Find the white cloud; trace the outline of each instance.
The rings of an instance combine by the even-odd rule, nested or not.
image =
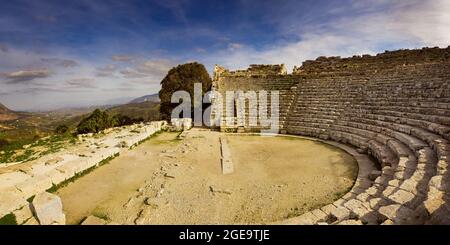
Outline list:
[[[228,50],[231,51],[237,50],[243,48],[244,46],[243,44],[237,43],[229,43],[228,46]]]
[[[160,59],[158,60],[148,60],[143,62],[136,67],[136,70],[142,73],[153,75],[157,75],[162,76],[166,74],[174,65],[174,62],[164,59]]]
[[[112,60],[118,62],[130,62],[134,60],[134,57],[129,55],[115,55],[111,57]]]
[[[297,1],[274,6],[270,3],[261,3],[266,9],[262,11],[266,16],[261,17],[268,25],[275,26],[274,33],[269,33],[277,42],[262,46],[258,41],[255,46],[252,42],[238,43],[232,40],[245,40],[228,36],[227,30],[210,28],[206,26],[186,26],[182,31],[169,29],[154,34],[161,40],[178,40],[180,36],[184,38],[201,37],[207,40],[215,40],[216,44],[212,47],[206,45],[199,48],[192,48],[192,53],[157,51],[142,50],[142,57],[129,54],[127,50],[123,51],[107,40],[103,43],[101,48],[96,47],[88,57],[78,56],[76,50],[66,47],[43,49],[35,52],[18,48],[11,43],[0,44],[0,77],[2,101],[12,105],[13,109],[27,109],[31,107],[50,108],[55,106],[76,105],[83,103],[87,105],[100,104],[115,98],[140,96],[158,91],[160,81],[172,67],[187,60],[199,60],[207,65],[211,72],[213,64],[219,64],[231,69],[246,68],[253,63],[274,64],[285,63],[290,70],[296,65],[301,65],[302,61],[324,55],[329,56],[350,56],[356,54],[373,54],[387,49],[410,48],[419,48],[423,46],[436,46],[445,47],[450,44],[450,1],[446,0],[375,0],[371,1],[349,0],[352,5],[344,6],[333,1],[333,5],[317,9],[311,9],[311,13],[294,7],[298,5]],[[21,29],[5,17],[0,17],[0,25],[12,32],[29,32],[28,28]],[[178,7],[174,6],[174,14],[178,14],[183,20],[183,13],[176,13]],[[160,59],[172,54],[171,59]],[[248,10],[254,12],[259,5]],[[248,4],[253,7],[254,3],[249,0]],[[15,80],[29,82],[10,82]],[[66,96],[70,93],[77,96]]]
[[[125,77],[128,78],[148,78],[151,80],[155,80],[159,82],[176,63],[170,60],[164,59],[156,59],[154,60],[145,60],[138,63],[133,67],[127,67],[119,72]]]
[[[114,76],[114,73],[118,70],[118,66],[113,64],[109,64],[102,67],[97,68],[96,76],[101,77],[107,77]]]
[[[5,53],[9,51],[8,46],[4,44],[0,43],[0,51]]]
[[[66,81],[67,85],[72,88],[97,88],[97,86],[93,83],[95,83],[95,79],[91,78],[75,78]]]
[[[69,59],[51,58],[41,58],[41,61],[46,64],[50,65],[54,65],[63,67],[68,68],[79,66],[78,62]]]
[[[135,70],[135,69],[128,67],[124,69],[119,72],[126,78],[142,78],[148,76],[148,75]]]
[[[49,76],[50,72],[47,70],[18,70],[20,71],[16,71],[9,73],[6,74],[6,77],[9,83],[21,82],[30,81],[39,78],[45,78]]]
[[[341,12],[346,14],[328,22],[312,23],[306,27],[297,24],[299,29],[288,29],[289,34],[295,34],[298,41],[284,42],[266,46],[260,50],[249,46],[219,51],[211,57],[204,59],[209,65],[217,63],[232,69],[242,69],[247,68],[249,64],[259,63],[274,64],[285,63],[290,70],[295,66],[301,65],[302,61],[320,56],[351,56],[357,54],[373,54],[384,51],[383,48],[393,49],[404,48],[419,48],[425,46],[434,46],[447,47],[450,43],[450,1],[445,0],[411,1],[393,1],[380,0],[376,1],[354,1],[351,8],[329,9],[335,14]],[[289,22],[296,20],[288,16],[286,20],[278,20],[280,24],[291,27],[297,25]],[[348,13],[355,13],[353,16]]]

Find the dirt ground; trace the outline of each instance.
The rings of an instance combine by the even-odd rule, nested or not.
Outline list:
[[[87,215],[94,215],[119,224],[265,224],[296,216],[315,208],[332,202],[346,193],[352,186],[358,170],[356,161],[348,154],[338,149],[310,140],[287,137],[270,137],[229,135],[193,128],[182,141],[177,138],[178,133],[163,133],[145,142],[134,149],[114,159],[109,163],[84,176],[58,191],[63,202],[68,224],[79,224]],[[222,175],[221,169],[219,137],[227,137],[234,167],[234,174]]]

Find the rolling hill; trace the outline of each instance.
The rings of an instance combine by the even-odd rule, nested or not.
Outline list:
[[[21,149],[22,145],[30,144],[38,139],[48,136],[54,135],[54,130],[60,125],[66,125],[71,130],[75,129],[81,120],[85,117],[89,116],[94,110],[98,108],[106,111],[112,115],[122,115],[127,116],[133,119],[142,119],[145,121],[151,121],[160,120],[159,107],[159,102],[155,102],[155,94],[138,98],[132,101],[144,101],[137,103],[131,103],[119,105],[95,106],[81,108],[63,109],[45,112],[15,112],[0,103],[0,151],[17,149]]]
[[[159,102],[145,101],[146,102],[135,103],[131,103],[112,107],[106,110],[108,112],[112,114],[112,115],[119,114],[130,117],[130,118],[135,119],[141,118],[145,121],[151,121],[160,120],[159,107]]]
[[[9,121],[14,120],[18,118],[18,115],[16,113],[9,109],[7,107],[0,103],[0,122],[3,121]]]
[[[157,94],[150,94],[152,95],[148,95],[137,98],[129,102],[129,104],[133,104],[145,102],[154,102],[158,103],[160,102],[159,95]]]

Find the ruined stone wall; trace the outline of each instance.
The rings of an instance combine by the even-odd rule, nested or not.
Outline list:
[[[320,57],[312,61],[305,61],[301,67],[295,67],[292,75],[287,73],[284,65],[252,65],[246,70],[230,71],[222,67],[216,66],[214,74],[213,89],[221,94],[225,98],[225,91],[276,90],[280,91],[280,128],[284,131],[287,127],[290,114],[296,114],[291,108],[299,96],[309,88],[299,89],[305,84],[321,86],[322,81],[328,84],[323,89],[335,95],[334,100],[338,103],[349,103],[356,94],[361,95],[365,85],[370,82],[373,77],[378,77],[382,79],[389,79],[394,83],[403,76],[417,76],[413,79],[429,75],[438,76],[440,72],[448,70],[447,64],[450,60],[450,47],[445,49],[435,48],[425,48],[417,50],[409,50],[389,51],[373,56],[369,55],[355,56],[349,58],[331,57]],[[244,128],[251,130],[246,126],[248,121],[248,112],[250,108],[246,105],[246,120]],[[222,114],[222,122],[227,119]],[[221,126],[228,130],[230,127]]]
[[[389,51],[373,56],[369,55],[355,56],[347,58],[335,57],[319,57],[315,60],[310,60],[303,62],[302,66],[294,68],[293,74],[303,74],[307,75],[316,74],[328,74],[330,75],[334,73],[339,74],[371,74],[386,69],[390,69],[397,66],[414,66],[415,64],[434,63],[438,63],[450,60],[450,47],[446,49],[434,48],[425,48],[418,50],[407,50]]]
[[[247,132],[258,131],[262,128],[259,124],[255,126],[249,125],[250,116],[250,110],[254,109],[256,111],[259,109],[257,105],[253,105],[246,100],[244,107],[244,125],[237,125],[237,112],[233,114],[232,118],[226,116],[226,92],[229,91],[234,92],[241,91],[245,93],[252,91],[256,92],[256,96],[259,96],[261,91],[267,91],[267,112],[270,117],[271,113],[271,91],[279,91],[279,103],[282,105],[279,114],[281,121],[287,114],[288,103],[291,99],[291,89],[294,84],[297,83],[297,78],[287,75],[284,65],[252,65],[248,70],[235,71],[231,72],[220,67],[216,66],[213,84],[213,90],[219,92],[222,96],[222,110],[223,114],[221,119],[222,123],[221,127],[222,131],[235,131],[239,128]],[[224,126],[225,122],[227,119],[236,121],[236,126]],[[234,106],[238,107],[238,101],[237,99]]]
[[[222,77],[245,76],[249,77],[250,76],[261,75],[259,76],[276,75],[285,75],[287,74],[287,70],[284,64],[278,65],[261,65],[253,64],[246,70],[242,70],[230,71],[222,67],[218,66],[215,67],[214,76],[215,78]]]
[[[364,173],[362,166],[357,180],[352,190],[334,203],[284,222],[290,224],[450,224],[450,47],[445,49],[433,48],[387,52],[374,56],[356,56],[351,58],[321,57],[313,61],[306,61],[290,75],[276,74],[255,74],[243,71],[234,73],[219,69],[215,77],[215,90],[221,93],[238,88],[249,89],[260,87],[285,91],[283,101],[280,105],[280,111],[284,111],[281,132],[287,134],[315,137],[330,143],[337,142],[350,146],[359,153],[354,156],[369,155],[376,159],[380,171],[374,171],[369,174]]]

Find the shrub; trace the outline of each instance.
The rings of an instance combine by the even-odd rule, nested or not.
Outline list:
[[[4,139],[0,139],[0,150],[3,146],[4,147],[6,146],[10,144],[9,143],[8,141]]]
[[[133,119],[129,117],[124,115],[118,114],[119,115],[115,115],[114,117],[117,125],[114,126],[119,126],[130,125],[134,123],[134,121]]]
[[[63,134],[67,133],[69,129],[68,126],[64,125],[60,125],[55,129],[55,133],[59,134]]]
[[[130,125],[144,121],[142,117],[135,119],[131,118],[128,116],[119,114],[112,116],[107,112],[97,109],[89,116],[85,118],[81,121],[77,127],[77,133],[80,134],[93,133],[97,133],[105,129],[113,127],[121,126]]]
[[[86,118],[82,119],[78,126],[77,127],[77,133],[80,134],[93,133],[97,133],[105,129],[113,127],[117,125],[116,119],[115,117],[111,117],[108,113],[100,110],[101,109],[96,109],[91,115]]]

